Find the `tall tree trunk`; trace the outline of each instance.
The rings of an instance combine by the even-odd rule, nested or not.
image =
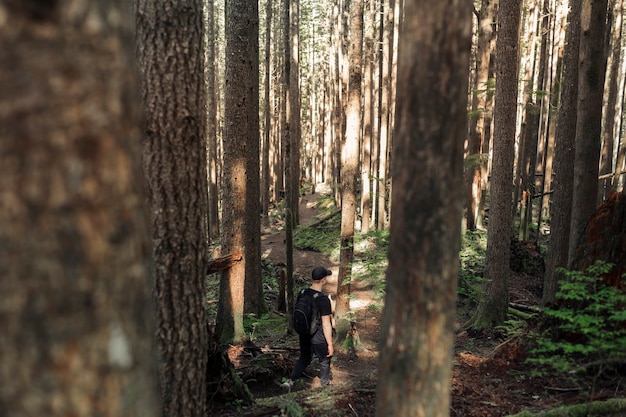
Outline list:
[[[493,164],[490,199],[490,209],[485,276],[486,281],[484,295],[471,322],[473,329],[487,329],[503,323],[507,316],[508,304],[508,288],[510,241],[512,234],[512,217],[511,210],[512,184],[518,88],[518,69],[519,31],[522,0],[511,0],[500,4],[498,14],[498,35],[496,43],[496,94],[495,98]]]
[[[291,204],[293,200],[292,194],[294,189],[292,186],[293,182],[293,169],[294,165],[291,163],[292,155],[291,125],[292,119],[290,115],[293,110],[291,99],[292,97],[290,88],[291,78],[290,74],[291,68],[291,45],[290,28],[291,0],[283,0],[284,7],[282,16],[284,36],[283,42],[284,60],[283,85],[284,93],[283,106],[281,114],[283,131],[282,136],[285,194],[285,212],[286,278],[288,331],[293,331],[294,291],[294,282],[293,241],[294,215],[293,208]]]
[[[372,217],[372,183],[371,179],[372,157],[372,139],[374,114],[372,101],[374,92],[374,66],[375,62],[374,57],[375,16],[376,12],[375,1],[371,0],[366,3],[366,10],[364,10],[365,39],[364,44],[364,64],[363,97],[364,101],[363,106],[363,142],[361,166],[361,200],[360,204],[361,210],[361,232],[366,233],[369,231]]]
[[[262,288],[260,256],[260,216],[259,139],[259,56],[258,36],[259,32],[258,3],[241,0],[233,0],[226,3],[226,41],[224,146],[222,230],[222,253],[227,254],[237,252],[243,253],[243,260],[222,273],[217,323],[218,335],[223,342],[239,342],[243,334],[243,312],[258,314],[265,311]]]
[[[572,201],[572,211],[568,259],[568,267],[573,261],[575,251],[587,223],[596,207],[596,197],[598,193],[598,180],[601,134],[604,83],[606,67],[605,39],[607,8],[607,0],[583,0],[581,16],[581,23],[578,84],[579,83],[574,166],[574,179]]]
[[[393,20],[395,0],[383,0],[381,3],[382,11],[381,15],[385,17],[382,38],[382,51],[380,75],[380,88],[379,97],[380,103],[379,124],[380,128],[379,133],[378,167],[377,180],[378,184],[377,205],[377,230],[384,230],[387,223],[387,170],[388,166],[387,158],[389,150],[390,127],[389,122],[391,104],[390,100],[391,92],[392,50],[394,19]]]
[[[335,314],[337,318],[337,332],[340,340],[344,338],[350,328],[348,317],[351,286],[352,264],[354,257],[354,238],[357,196],[356,186],[362,122],[361,103],[362,81],[363,29],[363,0],[350,0],[350,29],[348,101],[346,111],[346,128],[344,146],[342,150],[342,190],[340,246],[340,261],[338,279],[337,301]]]
[[[574,148],[575,144],[578,94],[578,83],[569,80],[578,80],[578,65],[580,30],[580,17],[582,0],[571,0],[563,59],[562,87],[558,110],[555,138],[554,177],[553,185],[554,193],[551,211],[551,228],[554,232],[550,236],[544,279],[544,288],[542,301],[544,305],[554,302],[559,279],[558,268],[567,266],[569,243],[572,202],[574,162]]]
[[[476,74],[472,94],[472,110],[469,122],[468,166],[466,175],[468,187],[467,193],[466,221],[468,230],[475,230],[477,226],[483,226],[484,213],[479,211],[482,190],[481,181],[481,169],[483,158],[481,151],[484,141],[489,139],[485,138],[486,124],[487,101],[490,89],[489,84],[489,77],[490,59],[492,54],[493,44],[492,40],[494,36],[493,28],[496,4],[496,0],[482,0],[478,26],[478,34],[476,64]]]
[[[616,117],[618,101],[618,87],[620,75],[622,34],[622,24],[623,0],[615,0],[611,7],[613,16],[612,20],[611,41],[611,63],[609,77],[608,95],[604,119],[604,130],[602,138],[602,148],[600,158],[599,174],[602,175],[610,174],[613,170],[613,164],[615,144]],[[611,182],[611,176],[600,181],[598,193],[598,203],[603,202],[612,190]]]
[[[2,331],[0,342],[0,414],[7,417],[38,416],[108,417],[158,415],[159,409],[156,368],[154,305],[151,294],[152,270],[148,217],[141,171],[140,109],[133,53],[133,11],[127,1],[62,1],[53,2],[3,2],[0,29],[0,178],[0,320]]]
[[[217,73],[215,64],[216,60],[215,35],[215,10],[213,2],[207,2],[205,6],[207,19],[206,26],[207,33],[205,37],[206,53],[207,102],[207,137],[208,159],[208,192],[209,196],[208,205],[208,236],[210,240],[219,239],[219,203],[220,197],[217,184],[218,180],[217,170],[218,168],[218,154],[217,150],[218,146],[217,127],[217,102],[216,85]]]
[[[299,49],[300,45],[299,36],[299,0],[289,0],[289,38],[290,52],[289,57],[290,61],[289,66],[289,90],[288,90],[290,106],[289,117],[289,125],[291,149],[291,156],[290,160],[291,166],[291,199],[289,203],[292,213],[293,226],[299,225],[299,210],[300,188],[301,175],[300,170],[301,166],[300,161],[301,152],[300,147],[301,143],[300,86],[300,78]]]
[[[471,6],[469,2],[453,0],[438,2],[408,0],[406,4],[406,18],[400,41],[397,114],[394,149],[391,233],[386,295],[377,397],[377,416],[449,416],[451,366],[454,335],[456,288],[462,207],[463,142],[459,141],[466,129],[468,69],[471,38]]]
[[[203,25],[202,1],[198,0],[180,4],[171,0],[158,3],[141,0],[137,4],[137,33],[140,69],[143,77],[142,93],[146,118],[144,136],[144,169],[149,185],[149,200],[151,206],[156,278],[157,317],[159,326],[158,339],[162,359],[161,370],[162,391],[164,400],[163,414],[167,416],[205,416],[206,386],[205,382],[208,340],[205,312],[207,239],[206,210],[207,206],[205,86],[204,82]],[[196,48],[180,48],[188,43]]]
[[[269,219],[270,187],[271,180],[270,171],[271,129],[272,111],[273,108],[270,97],[271,85],[271,41],[272,19],[272,0],[266,0],[266,5],[265,16],[266,20],[265,31],[265,68],[264,91],[264,130],[263,128],[264,137],[262,151],[262,160],[261,199],[262,227],[266,229],[270,228]]]

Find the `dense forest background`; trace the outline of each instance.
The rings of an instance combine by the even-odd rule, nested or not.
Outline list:
[[[281,283],[277,296],[287,335],[292,333],[293,292],[302,281],[294,261],[294,238],[304,227],[300,220],[301,197],[325,189],[336,219],[337,279],[334,300],[338,346],[347,351],[358,348],[358,328],[350,303],[357,280],[355,247],[364,236],[376,236],[385,259],[377,273],[385,282],[375,289],[383,299],[374,407],[378,416],[449,416],[455,333],[487,338],[513,331],[513,316],[535,327],[528,349],[535,363],[561,374],[623,372],[626,239],[624,108],[626,85],[622,0],[400,1],[207,1],[0,0],[0,321],[4,330],[0,342],[0,415],[116,416],[153,415],[206,416],[215,401],[255,401],[232,364],[232,347],[252,342],[245,319],[271,313],[260,236],[279,230],[284,233],[285,255],[274,270]],[[538,303],[512,305],[508,285],[520,246],[530,248],[545,265]],[[459,253],[467,241],[486,233],[480,272],[472,277]],[[459,299],[469,306],[468,318],[458,326]],[[618,416],[625,404],[618,402],[608,412]]]

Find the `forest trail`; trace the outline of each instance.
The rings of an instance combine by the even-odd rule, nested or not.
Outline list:
[[[378,352],[378,340],[380,332],[380,313],[368,308],[373,304],[372,290],[353,279],[352,285],[350,306],[355,315],[359,337],[363,349],[357,353],[357,357],[350,357],[344,352],[336,347],[336,353],[332,362],[333,384],[338,385],[345,385],[356,379],[370,378],[375,371]],[[334,300],[337,292],[338,262],[327,255],[320,252],[294,249],[293,253],[294,269],[294,280],[298,281],[298,285],[306,285],[310,280],[311,271],[317,266],[323,266],[332,271],[332,275],[328,277],[324,290]],[[269,259],[275,264],[286,263],[285,246],[285,234],[283,230],[277,231],[267,230],[261,235],[262,257]],[[301,229],[317,221],[319,212],[314,206],[320,195],[315,193],[301,196],[299,210]],[[319,386],[319,378],[311,374],[311,378],[305,378],[299,383],[300,388]],[[296,335],[287,339],[294,349],[298,349],[298,343]],[[292,353],[288,359],[293,361],[297,360],[297,350]]]

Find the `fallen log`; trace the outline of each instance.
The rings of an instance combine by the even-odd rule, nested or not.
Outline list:
[[[506,416],[509,417],[580,417],[595,416],[599,417],[604,416],[608,417],[613,416],[620,416],[626,414],[626,399],[622,398],[615,398],[604,401],[599,401],[581,404],[566,406],[551,410],[538,412],[525,411],[517,414]]]

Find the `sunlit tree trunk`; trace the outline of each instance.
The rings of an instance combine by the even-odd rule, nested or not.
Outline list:
[[[379,124],[379,139],[377,181],[377,215],[376,222],[378,230],[384,230],[387,223],[387,194],[388,190],[387,183],[388,155],[389,149],[390,127],[391,93],[392,51],[394,19],[394,5],[396,0],[384,0],[380,2],[382,8],[381,14],[384,18],[382,39],[382,43],[380,63],[380,84],[379,99],[380,103]]]
[[[481,169],[483,158],[481,151],[484,141],[490,139],[485,137],[486,125],[487,100],[490,94],[489,77],[490,60],[493,47],[492,39],[494,35],[493,29],[497,0],[482,0],[478,24],[478,35],[476,65],[476,74],[472,94],[472,106],[471,117],[469,121],[469,137],[467,165],[467,199],[466,214],[467,228],[474,231],[477,226],[482,227],[484,214],[480,209],[480,203],[482,191],[481,180]]]
[[[220,300],[218,308],[217,329],[220,340],[230,343],[240,341],[243,334],[243,310],[257,314],[263,309],[260,269],[259,144],[259,92],[258,3],[241,0],[226,3],[226,49],[224,122],[224,158],[222,192],[224,202],[222,208],[222,254],[242,253],[244,259],[222,273],[220,289]]]
[[[500,4],[498,14],[496,50],[496,94],[495,98],[493,164],[490,197],[490,210],[485,275],[485,291],[477,310],[471,321],[471,326],[476,329],[486,329],[503,323],[507,316],[508,304],[508,288],[510,241],[512,234],[512,219],[511,206],[514,151],[516,128],[516,114],[518,90],[518,69],[519,31],[522,0],[511,0]]]
[[[352,273],[352,264],[354,257],[354,238],[357,196],[357,191],[356,187],[362,119],[361,106],[363,38],[363,0],[350,0],[350,21],[349,72],[348,101],[346,111],[346,128],[344,145],[342,151],[342,186],[340,256],[336,311],[338,336],[341,340],[350,328],[350,324],[347,315],[349,311],[350,280]]]
[[[361,170],[361,199],[360,203],[361,211],[361,232],[366,233],[369,231],[372,217],[372,183],[371,178],[372,156],[372,139],[374,114],[372,101],[374,92],[374,85],[373,81],[375,60],[374,59],[375,45],[374,41],[375,31],[375,16],[376,12],[375,1],[372,0],[367,2],[364,11],[364,36],[365,34],[363,61],[364,74],[363,81],[363,128]]]
[[[578,79],[578,65],[580,30],[580,17],[582,0],[571,0],[563,59],[562,86],[557,117],[555,137],[554,177],[553,186],[554,191],[551,212],[551,232],[547,257],[542,304],[551,304],[554,300],[558,284],[559,276],[556,271],[560,267],[566,267],[568,258],[573,182],[574,158],[574,149],[576,130],[578,86],[578,82],[568,81]]]
[[[465,1],[451,0],[439,2],[409,0],[406,4],[406,18],[400,41],[397,113],[393,154],[393,178],[391,232],[387,286],[381,342],[376,412],[378,416],[398,416],[441,417],[449,415],[451,366],[454,335],[456,288],[462,207],[463,142],[459,140],[466,130],[468,72],[471,37],[471,4]]]
[[[611,174],[613,170],[613,164],[615,144],[616,119],[618,100],[618,87],[620,75],[621,58],[622,26],[623,0],[616,0],[611,4],[612,18],[611,43],[611,64],[609,72],[607,103],[604,118],[604,131],[602,137],[602,145],[600,157],[599,175],[605,175]],[[612,189],[611,184],[613,179],[609,176],[604,179],[600,180],[598,192],[598,203],[602,203]]]
[[[568,266],[572,263],[574,254],[588,220],[596,207],[596,199],[598,192],[598,180],[601,134],[604,83],[606,67],[605,39],[607,8],[607,0],[583,0],[582,4],[578,80],[579,87],[578,96],[578,113],[577,117],[573,179],[572,210],[568,259]]]
[[[159,415],[160,409],[157,387],[154,306],[152,295],[152,264],[149,225],[141,167],[140,104],[134,59],[133,10],[126,1],[60,1],[52,2],[2,2],[0,30],[0,218],[0,415],[8,417],[46,416],[105,417]]]

